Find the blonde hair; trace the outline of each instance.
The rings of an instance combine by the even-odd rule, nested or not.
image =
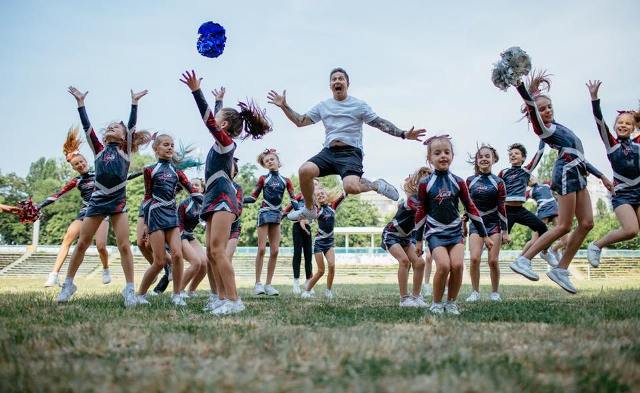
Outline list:
[[[275,156],[278,162],[278,167],[281,167],[281,162],[279,156],[275,148],[267,148],[262,152],[258,155],[256,160],[258,164],[262,166],[264,168],[263,160],[264,160],[266,156],[270,155],[270,154]]]
[[[418,185],[421,180],[433,172],[430,168],[423,166],[418,169],[407,178],[404,183],[403,188],[406,194],[412,195],[418,193]]]
[[[78,136],[79,132],[79,128],[77,126],[69,128],[66,139],[63,145],[63,152],[67,161],[70,162],[75,156],[82,155],[79,150],[79,148],[82,142]]]
[[[448,135],[440,135],[438,136],[434,136],[427,139],[424,143],[427,147],[427,161],[430,165],[431,164],[430,160],[432,151],[432,147],[433,143],[440,141],[444,141],[449,144],[451,150],[452,156],[454,155],[453,148],[453,147],[450,136]]]

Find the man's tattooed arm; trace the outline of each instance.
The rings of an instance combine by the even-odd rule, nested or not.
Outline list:
[[[286,103],[282,108],[284,113],[297,127],[301,127],[310,125],[314,123],[310,118],[304,115],[300,115],[295,111]]]
[[[399,137],[405,139],[405,131],[400,129],[389,121],[380,117],[376,117],[375,119],[367,123],[371,127],[377,128],[382,131],[393,136]]]

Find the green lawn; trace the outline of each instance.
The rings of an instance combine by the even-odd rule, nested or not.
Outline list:
[[[521,392],[628,392],[640,390],[640,284],[632,281],[604,282],[578,282],[579,294],[571,297],[553,285],[507,285],[502,288],[504,303],[463,304],[461,317],[433,317],[418,309],[398,309],[397,286],[390,284],[337,284],[337,298],[330,302],[321,297],[306,302],[289,294],[289,286],[278,286],[284,296],[269,298],[249,296],[249,287],[241,288],[247,311],[237,316],[217,318],[201,312],[207,297],[190,299],[188,308],[177,310],[166,295],[153,299],[150,307],[127,310],[121,306],[120,285],[105,286],[84,280],[72,302],[61,307],[52,302],[58,291],[39,289],[40,280],[0,279],[0,391],[134,391],[138,392],[237,391],[366,391]],[[468,295],[469,287],[464,286],[461,297]]]

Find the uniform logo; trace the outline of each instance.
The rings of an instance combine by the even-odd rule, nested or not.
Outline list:
[[[116,156],[117,155],[113,152],[105,152],[102,156],[102,161],[107,162],[109,162],[115,160]]]
[[[163,172],[159,175],[158,179],[162,181],[166,181],[174,179],[173,178],[173,174],[169,172]]]
[[[439,203],[437,204],[442,204],[442,202],[446,199],[450,198],[452,196],[452,192],[450,190],[446,189],[439,189],[438,194],[433,198]]]

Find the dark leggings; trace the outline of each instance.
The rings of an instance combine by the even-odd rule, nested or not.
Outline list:
[[[507,205],[506,209],[508,224],[508,231],[510,234],[513,225],[517,223],[525,226],[529,228],[540,236],[546,232],[547,228],[546,224],[542,221],[534,214],[522,206],[511,206]]]
[[[309,233],[304,231],[298,222],[294,222],[292,228],[294,250],[292,262],[294,277],[297,280],[300,276],[300,269],[302,253],[304,251],[305,267],[305,271],[306,279],[310,279],[313,275],[312,270],[312,240],[310,232],[311,228],[308,224],[306,227]]]

